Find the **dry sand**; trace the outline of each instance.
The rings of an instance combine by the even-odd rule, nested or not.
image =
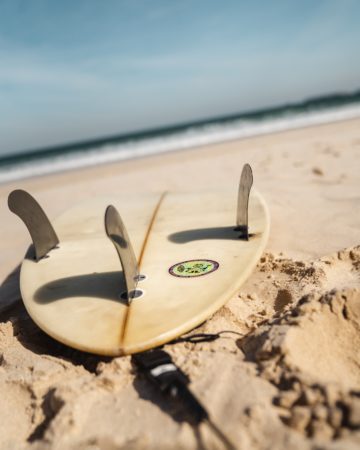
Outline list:
[[[224,331],[216,341],[201,344],[181,343],[165,346],[176,361],[191,378],[191,387],[207,408],[216,424],[239,449],[356,449],[360,445],[360,119],[297,130],[106,166],[23,181],[0,187],[1,252],[0,257],[0,437],[0,449],[112,449],[164,448],[217,449],[226,448],[205,425],[197,432],[172,409],[144,379],[136,377],[128,356],[109,359],[82,354],[56,343],[41,332],[27,315],[19,297],[16,269],[30,240],[22,224],[7,210],[6,198],[11,189],[19,187],[29,190],[52,217],[80,201],[116,192],[155,191],[178,189],[196,191],[203,188],[227,185],[236,188],[242,164],[248,161],[253,167],[256,186],[268,201],[272,222],[269,244],[255,271],[236,296],[198,330],[213,333]]]

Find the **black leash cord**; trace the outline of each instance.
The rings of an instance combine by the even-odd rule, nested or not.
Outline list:
[[[193,334],[189,336],[180,337],[171,342],[174,342],[172,343],[187,342],[194,343],[211,342],[216,340],[221,337],[219,332],[215,334],[211,333],[196,333],[198,334]]]
[[[170,342],[171,343],[189,342],[194,344],[198,343],[207,342],[211,342],[216,340],[222,337],[222,335],[227,334],[235,334],[239,336],[243,337],[244,335],[238,332],[231,330],[225,330],[215,333],[197,333],[189,335],[182,336]]]

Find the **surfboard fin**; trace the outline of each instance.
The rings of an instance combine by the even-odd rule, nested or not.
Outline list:
[[[126,294],[124,299],[130,303],[133,298],[139,296],[139,291],[136,290],[137,284],[142,277],[139,273],[136,257],[126,229],[120,215],[114,206],[110,205],[106,208],[105,217],[105,229],[107,235],[113,244],[118,254],[122,266],[126,289]]]
[[[59,240],[54,229],[45,213],[37,201],[27,192],[23,190],[13,190],[8,197],[8,208],[23,221],[29,232],[32,239],[35,252],[35,258],[37,262],[42,258],[47,255],[48,252],[59,244]]]
[[[250,192],[253,182],[253,176],[251,167],[249,164],[245,164],[243,167],[240,179],[239,187],[238,192],[237,215],[236,222],[236,226],[235,230],[241,232],[241,238],[248,240],[249,238],[248,213],[249,198]]]

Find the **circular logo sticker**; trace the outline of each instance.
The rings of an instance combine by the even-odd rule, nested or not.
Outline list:
[[[190,260],[181,262],[174,265],[170,267],[169,272],[173,276],[189,278],[192,277],[197,277],[201,276],[206,275],[217,270],[219,266],[218,262],[211,260],[199,259]]]

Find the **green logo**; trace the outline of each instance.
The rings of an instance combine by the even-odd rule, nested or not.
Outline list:
[[[206,275],[218,269],[219,265],[216,261],[199,259],[200,260],[190,260],[181,262],[174,265],[170,267],[169,272],[173,276],[189,278],[192,277],[197,277],[201,276]]]

